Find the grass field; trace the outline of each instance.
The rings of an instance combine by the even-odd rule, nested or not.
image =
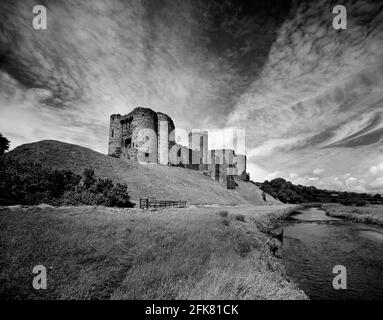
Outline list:
[[[194,170],[154,164],[144,165],[131,161],[114,158],[83,147],[57,141],[47,140],[20,146],[6,154],[6,157],[24,161],[29,160],[56,169],[69,169],[80,174],[87,168],[93,168],[97,177],[112,179],[115,182],[127,184],[129,193],[134,201],[148,197],[164,200],[186,201],[192,204],[213,204],[228,205],[253,204],[257,205],[270,204],[276,204],[281,203],[268,195],[266,203],[262,200],[262,191],[252,183],[238,182],[237,190],[228,190],[220,183]]]
[[[346,206],[335,204],[325,204],[321,206],[326,212],[329,216],[347,219],[355,222],[371,224],[375,224],[383,227],[383,205],[372,205],[364,207],[350,206]]]
[[[115,209],[100,207],[63,207],[59,208],[41,207],[19,208],[3,208],[0,212],[0,299],[231,299],[306,299],[305,294],[286,278],[281,262],[270,253],[267,244],[269,240],[256,226],[267,224],[274,218],[283,215],[292,210],[293,206],[277,206],[209,207],[192,207],[185,209],[170,209],[155,211],[146,211],[135,209]],[[48,269],[47,289],[37,291],[32,288],[33,266],[42,264]]]

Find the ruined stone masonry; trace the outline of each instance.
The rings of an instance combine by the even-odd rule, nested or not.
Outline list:
[[[138,107],[128,114],[123,116],[116,114],[111,115],[110,120],[109,140],[108,155],[139,162],[174,166],[181,166],[189,169],[198,170],[202,173],[223,184],[228,189],[235,189],[236,185],[235,181],[240,180],[249,181],[249,176],[246,172],[246,156],[241,154],[236,155],[232,149],[208,150],[208,131],[202,131],[190,132],[188,138],[188,147],[175,144],[175,136],[174,132],[175,128],[173,121],[168,115],[160,112],[156,112],[151,109]]]

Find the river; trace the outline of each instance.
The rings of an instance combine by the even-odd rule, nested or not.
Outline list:
[[[376,226],[356,223],[326,216],[323,210],[316,208],[310,208],[295,212],[288,220],[282,223],[281,227],[284,231],[284,235],[282,247],[282,257],[287,273],[311,299],[383,299],[383,228]],[[347,290],[335,290],[332,285],[333,279],[336,275],[332,273],[335,265],[341,265],[347,268]]]

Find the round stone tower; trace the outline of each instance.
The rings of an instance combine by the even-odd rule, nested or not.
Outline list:
[[[122,145],[123,155],[129,159],[143,163],[157,163],[158,158],[157,137],[157,130],[158,126],[157,115],[154,111],[148,108],[144,108],[138,107],[127,115],[121,118],[122,128]]]
[[[169,116],[161,112],[157,112],[158,128],[158,164],[169,165],[169,151],[172,145],[169,140],[170,134],[175,128],[173,121]]]
[[[121,156],[122,148],[122,132],[121,119],[121,115],[119,114],[112,114],[110,118],[109,140],[108,150],[108,154],[112,156],[120,157]]]

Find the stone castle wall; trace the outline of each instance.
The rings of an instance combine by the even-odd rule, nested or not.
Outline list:
[[[135,108],[132,112],[125,116],[122,120],[125,125],[123,125],[123,152],[127,158],[136,161],[143,163],[158,163],[158,151],[157,138],[158,122],[156,113],[152,110],[147,108]]]
[[[121,115],[119,114],[112,114],[110,118],[109,142],[108,150],[108,154],[113,156],[120,157],[122,152],[122,147],[121,143],[122,139],[122,134]]]
[[[175,128],[174,124],[171,118],[167,115],[157,111],[158,131],[158,159],[158,163],[165,165],[169,165],[169,151],[172,146],[175,142],[170,141],[170,134]]]
[[[109,155],[125,158],[144,163],[158,163],[158,142],[157,140],[158,124],[157,114],[153,110],[146,108],[136,108],[130,113],[124,116],[118,115],[112,115],[110,122]]]
[[[115,114],[110,116],[110,124],[108,154],[116,157],[128,159],[142,163],[156,163],[164,165],[172,165],[181,166],[189,169],[198,170],[225,185],[226,189],[235,189],[236,184],[235,179],[249,181],[249,176],[246,172],[246,155],[235,155],[234,151],[229,149],[215,150],[208,150],[208,131],[197,131],[189,134],[189,147],[176,145],[174,134],[171,134],[175,128],[173,120],[166,114],[159,112],[155,112],[148,108],[142,108],[138,107],[126,115]]]
[[[195,132],[189,132],[189,149],[193,151],[191,151],[190,163],[195,164],[193,165],[198,165],[198,170],[203,171],[208,171],[208,131],[197,131]]]
[[[236,166],[238,171],[238,175],[240,175],[244,173],[246,173],[246,156],[244,155],[239,154],[235,156]]]
[[[235,179],[234,179],[237,175],[237,169],[234,162],[234,151],[230,149],[221,149],[217,150],[210,150],[208,153],[208,162],[209,160],[208,168],[208,172],[211,177],[215,180],[220,182],[225,185],[226,189],[235,189]]]

